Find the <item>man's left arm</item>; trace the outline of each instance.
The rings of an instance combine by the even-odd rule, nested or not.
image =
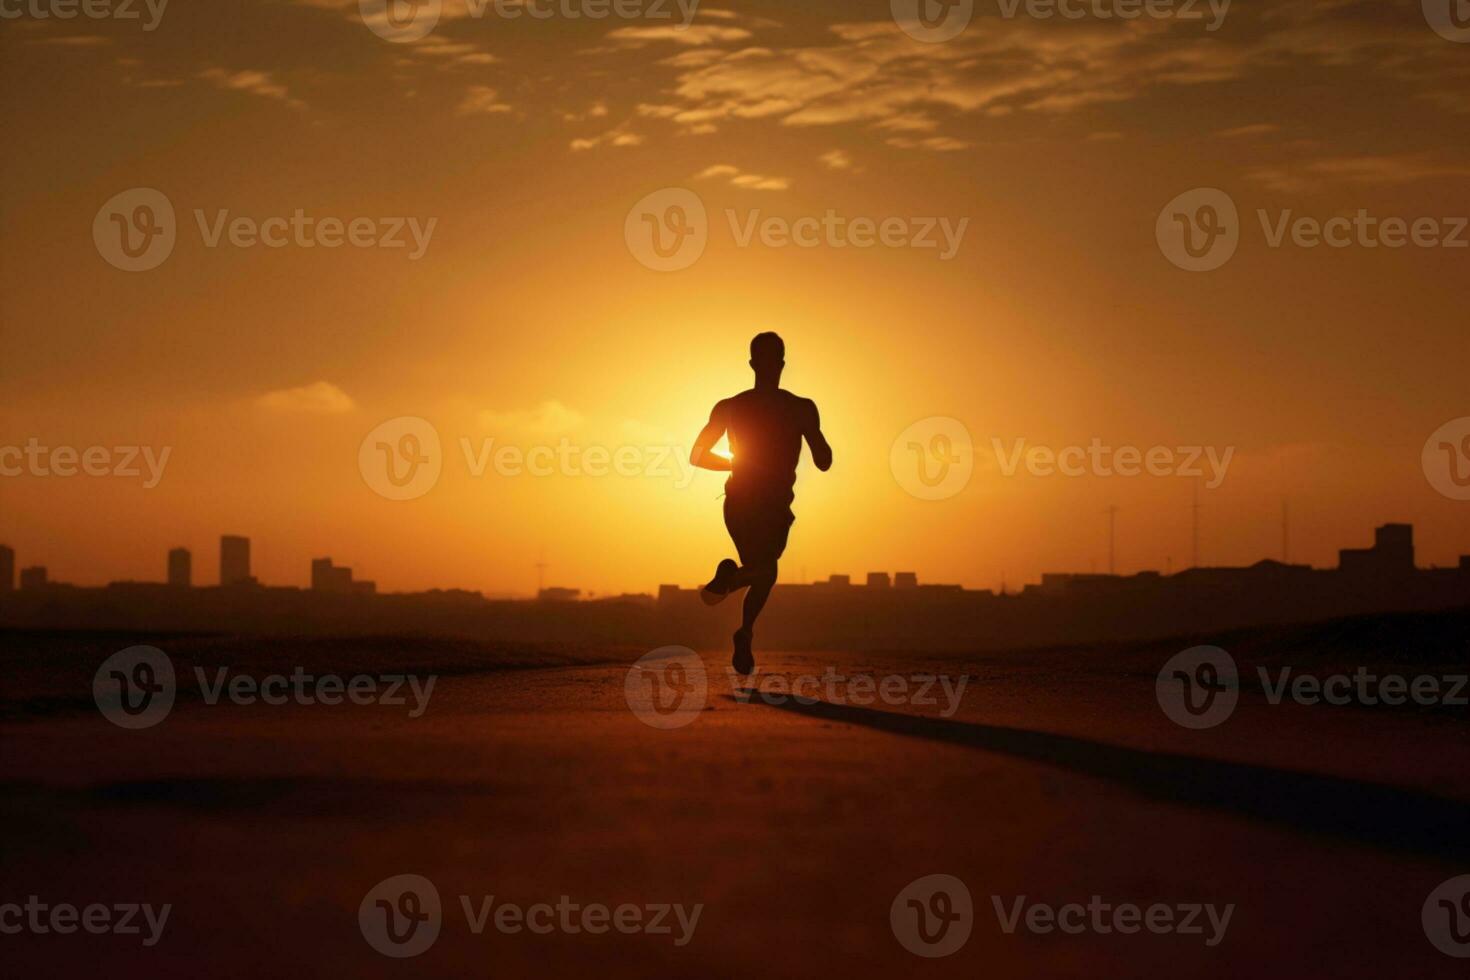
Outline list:
[[[833,459],[832,450],[821,430],[819,412],[814,402],[807,401],[808,410],[806,414],[805,426],[803,434],[811,452],[813,461],[818,469],[825,472],[830,469]]]

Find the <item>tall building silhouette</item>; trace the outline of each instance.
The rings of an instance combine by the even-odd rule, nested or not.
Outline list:
[[[220,546],[220,584],[224,586],[246,584],[251,581],[250,564],[250,540],[245,537],[226,535],[221,537]]]
[[[191,586],[192,572],[191,553],[185,548],[179,547],[169,550],[168,555],[168,570],[167,579],[169,586],[187,588]]]
[[[11,592],[14,588],[15,564],[15,552],[8,546],[0,545],[0,593]]]

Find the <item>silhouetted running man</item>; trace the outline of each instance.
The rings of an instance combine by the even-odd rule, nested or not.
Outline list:
[[[749,588],[744,601],[742,625],[734,635],[733,667],[743,675],[755,670],[752,652],[753,626],[777,579],[777,562],[784,551],[793,517],[791,506],[802,440],[806,440],[818,470],[827,471],[832,464],[832,451],[821,431],[817,405],[778,386],[784,366],[784,342],[775,332],[763,332],[750,341],[750,363],[755,373],[755,387],[716,404],[692,448],[691,464],[705,469],[732,472],[726,483],[724,519],[741,561],[720,560],[714,577],[702,591],[703,600],[712,606],[739,588]],[[716,455],[710,450],[727,431],[732,458]]]

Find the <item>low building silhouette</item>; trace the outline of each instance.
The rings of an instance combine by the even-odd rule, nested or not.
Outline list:
[[[370,581],[354,580],[351,567],[334,565],[330,557],[311,560],[311,588],[312,592],[346,594],[374,594],[376,590],[375,582]]]
[[[773,649],[935,650],[984,651],[1203,636],[1230,629],[1307,623],[1363,614],[1424,612],[1470,607],[1470,555],[1448,568],[1414,568],[1412,527],[1388,524],[1376,531],[1373,548],[1345,550],[1340,568],[1320,569],[1266,559],[1245,567],[1195,567],[1167,576],[1152,570],[1129,575],[1050,573],[1014,594],[920,582],[914,573],[897,573],[885,588],[883,572],[867,578],[878,585],[856,587],[841,573],[811,584],[778,583],[760,624],[761,642]],[[678,644],[702,650],[724,647],[741,617],[738,595],[711,609],[700,600],[699,589],[662,584],[656,596],[592,597],[572,588],[545,588],[530,602],[455,589],[381,595],[325,558],[313,562],[313,589],[282,587],[172,589],[160,583],[117,583],[105,589],[50,584],[39,566],[22,572],[22,589],[0,603],[0,627],[34,629],[233,630],[245,633],[389,634],[415,633],[496,638],[509,641],[599,643],[622,649]]]
[[[1411,525],[1398,523],[1381,525],[1375,531],[1375,543],[1370,549],[1340,549],[1339,554],[1339,568],[1345,574],[1360,578],[1371,577],[1389,577],[1410,575],[1415,571],[1414,560],[1413,529]]]
[[[192,584],[192,563],[191,554],[187,548],[178,547],[172,549],[168,552],[167,565],[167,584],[176,588],[189,588]]]

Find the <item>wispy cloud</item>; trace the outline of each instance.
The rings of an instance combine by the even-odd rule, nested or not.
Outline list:
[[[109,38],[99,35],[69,35],[65,36],[32,39],[27,43],[43,45],[73,47],[96,47],[109,45],[113,42]]]
[[[216,67],[207,69],[199,73],[198,77],[226,90],[242,92],[279,101],[294,108],[305,108],[305,103],[291,96],[286,86],[274,80],[269,72],[253,70],[230,71]]]
[[[497,91],[493,88],[481,85],[471,85],[455,111],[460,115],[496,114],[511,112],[511,106],[499,101]]]
[[[920,139],[915,139],[908,137],[892,137],[885,141],[890,145],[906,149],[921,149],[939,152],[951,152],[965,149],[973,144],[969,142],[946,136],[936,136]]]
[[[1275,192],[1292,193],[1313,191],[1334,183],[1360,185],[1397,185],[1425,179],[1448,177],[1470,177],[1470,166],[1440,162],[1427,153],[1388,155],[1348,156],[1322,158],[1302,163],[1274,165],[1255,168],[1246,173],[1245,178]]]
[[[548,399],[531,408],[500,411],[487,409],[479,412],[477,418],[480,425],[487,430],[532,435],[553,435],[571,431],[581,426],[585,420],[581,414],[558,400]]]
[[[1262,135],[1278,132],[1281,127],[1271,123],[1254,123],[1216,131],[1213,135],[1218,138],[1233,139]]]
[[[769,176],[743,172],[737,167],[727,164],[715,164],[694,175],[695,180],[728,178],[728,183],[737,187],[756,190],[787,190],[791,183],[790,178]]]
[[[351,411],[356,407],[353,399],[335,384],[322,380],[303,386],[267,392],[257,398],[255,404],[262,409],[275,413],[286,414],[343,414]]]
[[[687,132],[736,120],[766,120],[791,127],[870,125],[897,135],[890,144],[905,149],[940,151],[963,149],[970,143],[959,134],[940,133],[966,117],[997,118],[1018,113],[1074,115],[1095,107],[1134,102],[1161,88],[1209,86],[1287,67],[1353,66],[1376,71],[1398,80],[1425,80],[1431,94],[1416,92],[1419,98],[1437,98],[1445,90],[1450,51],[1429,31],[1383,31],[1371,6],[1348,0],[1325,5],[1291,2],[1275,18],[1256,18],[1265,30],[1242,35],[1211,34],[1190,20],[1141,20],[1125,25],[1100,21],[1069,24],[1064,32],[1051,23],[1025,19],[991,20],[943,45],[914,44],[891,20],[835,24],[827,29],[828,42],[785,47],[770,44],[774,31],[745,46],[717,45],[737,38],[714,35],[658,63],[674,73],[661,98],[644,104]],[[1234,139],[1274,131],[1279,124],[1263,121],[1217,134]],[[662,35],[623,27],[608,37],[645,40]],[[931,133],[927,140],[906,134]],[[1433,71],[1418,66],[1433,61]]]
[[[830,170],[847,170],[852,168],[853,162],[850,156],[843,149],[835,148],[820,155],[818,159],[823,166]]]
[[[475,44],[463,41],[452,41],[435,34],[431,34],[405,47],[410,56],[445,66],[462,65],[487,65],[497,63],[499,59]]]
[[[569,111],[564,111],[561,116],[565,122],[580,122],[594,118],[605,118],[608,114],[608,108],[605,102],[601,100],[596,100],[584,111],[579,112]]]
[[[669,42],[697,48],[712,44],[726,43],[744,40],[752,36],[750,31],[743,28],[712,25],[692,25],[684,28],[669,26],[646,26],[617,28],[607,34],[608,40],[619,43],[640,45],[651,42]]]
[[[619,126],[592,137],[586,137],[576,138],[570,141],[570,148],[575,152],[587,151],[601,146],[622,147],[638,146],[644,142],[644,137],[628,129],[626,122]]]

